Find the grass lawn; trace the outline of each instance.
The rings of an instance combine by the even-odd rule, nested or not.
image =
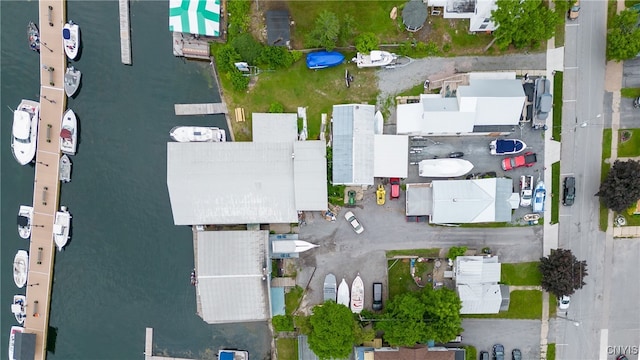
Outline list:
[[[611,164],[605,162],[605,160],[611,158],[612,129],[603,129],[602,153],[601,172],[601,182],[603,182],[606,177],[611,167]],[[608,226],[608,210],[605,206],[600,203],[599,220],[599,227],[601,231],[606,231]]]
[[[549,312],[548,317],[551,318],[556,317],[557,311],[557,300],[555,296],[553,294],[549,293]]]
[[[397,250],[391,250],[386,252],[386,257],[391,258],[395,256],[415,256],[429,258],[435,258],[439,257],[440,248],[429,248],[427,249],[419,249]]]
[[[392,299],[394,296],[408,292],[421,290],[421,288],[417,286],[410,273],[410,259],[397,259],[388,261],[388,273],[389,299]],[[416,275],[421,277],[423,281],[422,283],[427,284],[426,278],[427,274],[433,273],[434,262],[416,262]]]
[[[563,72],[557,71],[554,76],[554,88],[553,106],[555,110],[553,112],[553,118],[552,139],[557,141],[561,141],[562,119],[562,94],[563,76]]]
[[[563,21],[560,22],[556,27],[555,36],[554,34],[555,42],[555,46],[556,48],[564,46],[565,42],[565,30],[566,18],[567,18],[563,13],[562,17]]]
[[[554,224],[558,223],[559,219],[559,206],[561,197],[560,188],[560,163],[559,161],[552,164],[552,178],[551,201],[551,223]]]
[[[396,95],[397,96],[418,96],[422,94],[424,94],[424,84],[425,83],[421,82],[420,83],[409,89]]]
[[[276,341],[276,346],[279,359],[286,360],[298,360],[298,345],[297,338],[277,338]]]
[[[284,105],[285,112],[296,113],[298,106],[307,107],[308,131],[309,139],[317,139],[320,131],[321,113],[331,114],[333,104],[364,103],[375,104],[378,90],[374,69],[358,69],[353,64],[315,71],[307,69],[304,57],[294,64],[291,68],[274,72],[265,72],[253,79],[258,81],[245,92],[239,92],[233,91],[230,81],[224,74],[220,76],[225,97],[229,111],[233,114],[235,108],[241,107],[245,109],[246,122],[231,121],[236,141],[247,141],[251,139],[251,113],[256,112],[267,112],[271,103],[280,103]],[[345,69],[349,69],[350,73],[354,76],[354,82],[349,89],[345,86],[344,77]]]
[[[555,360],[556,356],[556,344],[554,343],[549,343],[547,346],[546,360]]]
[[[541,319],[542,313],[542,291],[534,290],[515,290],[510,293],[510,301],[509,310],[505,312],[501,312],[497,314],[467,315],[462,315],[463,318],[491,318],[514,319]]]
[[[640,156],[640,129],[625,129],[623,130],[619,130],[618,138],[621,139],[624,132],[629,132],[631,135],[629,139],[623,142],[621,140],[618,145],[618,157],[633,157]]]
[[[539,262],[526,262],[524,263],[502,263],[501,268],[501,283],[512,285],[535,285],[537,286],[541,284],[541,274],[538,268]]]
[[[303,289],[297,285],[285,294],[285,310],[286,314],[291,315],[298,307],[303,294]]]
[[[474,346],[466,345],[462,347],[465,349],[465,360],[476,360],[477,358],[477,350]]]
[[[621,91],[621,96],[627,98],[635,98],[639,96],[640,96],[640,88],[622,88]]]
[[[607,9],[607,29],[611,29],[613,24],[613,18],[616,16],[617,12],[617,1],[615,0],[608,0]]]
[[[626,219],[627,225],[625,226],[640,226],[640,215],[637,215],[629,214],[625,211],[624,213],[614,213],[614,220],[616,216],[621,215]]]

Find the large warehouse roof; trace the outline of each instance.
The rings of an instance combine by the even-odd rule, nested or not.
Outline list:
[[[408,173],[408,136],[400,135],[374,135],[374,177],[393,177],[406,178]]]
[[[374,161],[374,144],[375,106],[360,104],[333,105],[333,123],[332,127],[333,141],[333,171],[332,178],[334,184],[373,185]]]
[[[205,322],[212,324],[217,323],[229,323],[263,321],[268,320],[271,315],[269,292],[270,287],[268,269],[268,231],[202,231],[197,233],[196,246],[196,261],[198,312]]]
[[[513,183],[511,179],[503,178],[491,178],[487,179],[463,180],[442,180],[432,181],[433,206],[432,223],[468,223],[491,222],[503,222],[511,220],[511,205],[509,201],[512,193]]]

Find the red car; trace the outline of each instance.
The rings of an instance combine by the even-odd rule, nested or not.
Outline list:
[[[400,194],[400,178],[390,178],[391,189],[390,198],[391,199],[395,199],[399,198]]]
[[[537,161],[537,155],[532,152],[527,152],[522,155],[506,158],[502,160],[502,170],[508,171],[520,167],[530,167],[534,165]]]

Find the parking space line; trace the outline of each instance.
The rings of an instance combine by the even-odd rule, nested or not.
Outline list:
[[[576,99],[571,99],[569,100],[565,99],[564,98],[563,103],[572,102],[576,102]]]
[[[564,68],[565,72],[567,70],[576,70],[580,68],[578,67],[566,67]]]

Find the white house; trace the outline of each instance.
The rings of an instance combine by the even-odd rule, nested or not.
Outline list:
[[[506,306],[508,310],[509,296],[508,288],[502,289],[499,283],[501,275],[501,265],[496,256],[491,257],[481,256],[459,256],[455,259],[454,268],[454,276],[456,283],[456,287],[459,296],[462,302],[461,314],[484,314],[497,313]],[[503,295],[507,297],[504,300]]]
[[[428,6],[443,9],[443,17],[447,19],[470,19],[470,23],[469,32],[485,32],[494,31],[497,27],[493,21],[490,13],[497,8],[495,0],[428,0]]]

